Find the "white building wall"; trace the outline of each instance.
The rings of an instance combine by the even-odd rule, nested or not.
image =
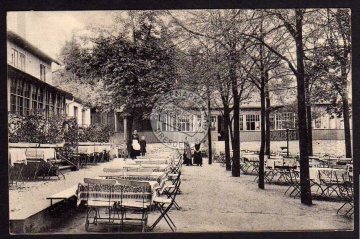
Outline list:
[[[12,61],[12,49],[16,49],[19,53],[23,53],[25,56],[25,68],[23,71],[39,79],[40,79],[40,64],[42,64],[46,67],[46,71],[45,82],[51,85],[52,83],[52,79],[51,64],[50,62],[46,62],[28,51],[16,45],[9,41],[7,41],[7,62],[8,64],[13,66]]]
[[[78,125],[89,126],[91,123],[91,118],[90,109],[86,107],[84,107],[81,103],[74,101],[66,99],[67,109],[68,109],[67,114],[68,117],[74,117],[75,115],[75,107],[77,107],[77,113],[78,113],[77,117],[77,121]],[[83,118],[83,112],[85,114],[84,121]]]

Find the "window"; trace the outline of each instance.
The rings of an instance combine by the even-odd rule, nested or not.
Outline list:
[[[160,114],[159,120],[157,122],[157,128],[162,131],[180,131],[187,132],[192,131],[194,130],[193,125],[192,115],[186,115],[176,116],[170,112]]]
[[[260,130],[260,116],[258,115],[246,115],[246,130],[250,130],[252,131],[256,130]]]
[[[78,107],[74,106],[74,117],[77,124],[78,122]]]
[[[82,120],[81,124],[83,124],[84,126],[85,122],[85,111],[83,108],[82,113]]]
[[[176,130],[186,132],[191,131],[190,122],[190,117],[188,116],[181,116],[177,118],[177,121],[178,129]]]
[[[29,115],[30,113],[30,84],[26,82],[20,81],[22,80],[11,79],[10,82],[10,110],[14,113],[16,113],[20,115]]]
[[[40,80],[45,81],[46,81],[46,66],[42,64],[40,64]]]
[[[322,128],[322,123],[321,118],[317,118],[316,120],[315,118],[315,127],[314,128],[318,129]]]
[[[243,115],[240,115],[240,121],[239,126],[241,131],[245,130],[244,129],[244,125],[242,124],[244,124],[243,119]]]
[[[217,122],[217,116],[211,116],[211,123],[210,127],[211,131],[215,131],[217,127],[216,128]]]
[[[288,113],[277,113],[276,116],[275,125],[275,129],[285,129],[289,128],[290,129],[295,127],[294,122],[294,114],[290,112],[286,112]]]
[[[13,48],[12,47],[11,54],[11,64],[15,67],[21,70],[25,70],[25,54],[24,54]]]

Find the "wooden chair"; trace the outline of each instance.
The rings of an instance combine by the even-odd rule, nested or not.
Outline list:
[[[114,203],[114,197],[112,197],[113,188],[116,183],[116,180],[100,179],[84,178],[84,185],[79,185],[78,190],[78,198],[86,198],[87,214],[86,212],[85,227],[86,231],[89,231],[90,224],[97,225],[101,219],[107,220],[108,224],[108,230],[111,224],[111,214]],[[101,217],[100,210],[102,208],[107,208],[109,217]],[[89,221],[92,219],[92,222]]]
[[[114,190],[121,192],[120,200],[115,204],[114,211],[121,215],[121,225],[122,231],[124,228],[124,223],[133,221],[134,222],[139,222],[143,232],[145,232],[148,220],[148,212],[152,202],[152,192],[150,184],[147,182],[142,182],[131,180],[122,179],[118,179]]]
[[[351,179],[346,175],[344,173],[343,178],[343,182],[344,182],[342,190],[340,190],[341,198],[344,202],[345,201],[341,207],[337,210],[337,215],[345,206],[349,205],[349,207],[344,215],[347,216],[351,216],[354,212],[354,200],[353,187],[353,183]]]
[[[159,222],[164,218],[166,222],[174,233],[176,230],[176,226],[168,214],[168,211],[174,206],[176,197],[177,196],[180,189],[181,181],[182,180],[178,180],[176,185],[175,186],[174,190],[173,195],[172,197],[165,197],[157,196],[154,200],[155,207],[160,211],[160,215],[155,221],[149,229],[149,231],[152,231]]]
[[[323,171],[319,170],[319,174],[320,186],[321,186],[323,191],[321,195],[330,198],[334,196],[335,196],[335,199],[340,199],[341,197],[341,192],[344,182],[342,179],[342,175],[346,172],[342,170],[336,171]]]
[[[181,171],[180,171],[175,175],[167,175],[170,176],[168,181],[172,182],[171,183],[170,185],[166,185],[166,181],[163,187],[160,192],[160,193],[165,195],[169,198],[173,198],[174,197],[175,189],[181,179]],[[177,210],[180,210],[180,206],[178,205],[176,201],[174,201],[174,204]],[[177,191],[177,193],[180,193],[180,191]],[[175,176],[176,177],[171,177],[171,176]]]

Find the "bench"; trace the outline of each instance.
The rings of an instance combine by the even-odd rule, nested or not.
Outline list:
[[[63,191],[57,193],[46,198],[46,199],[50,200],[51,204],[52,207],[53,203],[53,200],[61,200],[58,202],[65,200],[66,200],[74,196],[76,196],[76,191],[78,187],[78,185],[77,185]]]

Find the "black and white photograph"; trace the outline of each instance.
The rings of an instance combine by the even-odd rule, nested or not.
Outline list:
[[[352,8],[219,9],[29,11],[7,11],[6,23],[8,179],[9,235],[96,234],[128,234],[193,233],[354,231],[357,211],[354,185],[358,185],[358,175],[354,175],[352,60]]]

